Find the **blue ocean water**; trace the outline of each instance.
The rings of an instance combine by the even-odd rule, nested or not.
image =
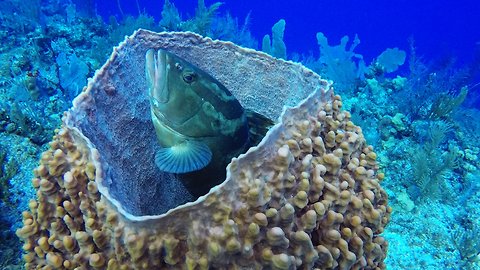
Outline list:
[[[370,61],[381,53],[385,48],[394,47],[408,48],[408,38],[413,37],[418,48],[418,53],[429,59],[446,55],[457,57],[463,63],[473,60],[474,55],[480,34],[477,17],[480,10],[477,1],[470,0],[454,1],[443,0],[437,1],[410,1],[406,0],[390,2],[384,1],[362,1],[358,0],[348,1],[306,1],[298,2],[285,0],[273,1],[257,1],[249,0],[241,1],[225,0],[220,8],[220,12],[230,12],[233,16],[243,20],[249,13],[251,18],[250,31],[259,40],[265,33],[269,33],[271,26],[280,19],[286,19],[285,41],[289,52],[312,52],[317,53],[315,34],[320,31],[324,33],[333,41],[337,42],[345,35],[353,36],[357,33],[363,44],[358,48],[365,58]],[[141,12],[145,11],[158,18],[162,7],[162,1],[146,1],[124,0],[119,2],[125,14],[138,15],[137,1]],[[106,16],[114,15],[118,16],[119,12],[116,1],[100,1],[96,4],[99,15]],[[194,15],[196,5],[190,1],[176,1],[175,5],[183,15]],[[211,5],[216,1],[205,1],[206,5]]]
[[[35,191],[29,182],[42,154],[47,148],[55,129],[59,127],[62,113],[71,106],[71,102],[98,68],[106,61],[113,47],[139,27],[159,31],[194,31],[214,38],[223,39],[269,53],[276,57],[300,62],[326,78],[334,81],[336,92],[342,96],[345,108],[351,112],[354,122],[361,126],[368,142],[374,146],[386,177],[382,184],[389,194],[390,204],[393,208],[392,218],[383,235],[390,242],[386,263],[388,269],[480,269],[480,24],[478,20],[480,5],[475,1],[410,1],[406,0],[394,1],[284,1],[224,1],[216,8],[216,2],[170,0],[179,14],[167,12],[164,1],[123,0],[107,1],[1,0],[0,7],[0,153],[0,269],[22,269],[21,243],[14,233],[21,225],[21,212],[26,210],[30,200],[35,198]],[[263,41],[267,34],[269,49]]]

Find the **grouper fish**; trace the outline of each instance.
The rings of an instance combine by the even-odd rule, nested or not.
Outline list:
[[[185,185],[195,195],[203,195],[213,186],[224,180],[225,174],[225,168],[232,158],[244,152],[252,145],[257,143],[249,133],[249,122],[247,118],[247,113],[238,101],[225,86],[204,71],[176,55],[161,49],[157,51],[151,49],[146,52],[146,73],[152,120],[161,149],[156,152],[155,163],[160,170],[178,175]],[[257,114],[249,113],[257,119],[253,123],[261,123],[265,126],[263,134],[272,125],[271,121]]]

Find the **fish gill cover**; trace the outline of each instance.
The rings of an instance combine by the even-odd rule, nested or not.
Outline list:
[[[114,46],[140,27],[157,31],[191,31],[267,52],[275,56],[301,62],[325,78],[333,80],[336,93],[342,94],[342,108],[352,112],[352,120],[361,127],[367,142],[375,147],[377,158],[386,174],[382,185],[389,194],[389,202],[395,211],[383,235],[390,243],[385,265],[392,269],[478,269],[479,239],[479,163],[478,60],[475,51],[480,34],[475,22],[478,6],[475,1],[464,1],[460,4],[447,1],[405,3],[349,2],[347,6],[339,2],[306,1],[301,5],[279,1],[273,6],[267,1],[251,3],[199,1],[196,6],[180,1],[166,1],[159,3],[136,1],[95,2],[89,1],[27,1],[8,0],[0,2],[2,50],[0,96],[0,214],[0,268],[22,267],[21,245],[14,233],[21,225],[20,212],[38,205],[29,201],[37,196],[28,181],[34,177],[32,169],[49,158],[39,156],[49,147],[59,147],[49,143],[64,111],[70,108],[71,101],[105,61]],[[55,251],[44,245],[43,255],[53,264],[60,262]],[[298,101],[305,97],[292,90],[292,100]],[[268,110],[252,98],[249,105]],[[211,67],[219,70],[209,72],[218,76],[224,67]],[[101,262],[101,256],[93,255],[92,262]],[[171,198],[180,197],[181,191],[171,193]],[[86,175],[92,177],[92,166]],[[234,78],[240,81],[244,78],[240,75]]]

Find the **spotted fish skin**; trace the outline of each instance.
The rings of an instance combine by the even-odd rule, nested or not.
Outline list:
[[[148,94],[150,100],[152,120],[156,131],[158,141],[164,152],[156,157],[159,168],[168,172],[178,173],[185,183],[202,191],[194,193],[205,193],[209,191],[203,187],[217,184],[224,179],[226,165],[230,162],[231,158],[245,151],[248,144],[248,125],[245,111],[236,98],[218,81],[202,70],[178,56],[161,49],[157,51],[149,50],[146,54],[146,74],[149,87]],[[208,150],[211,154],[208,161]]]

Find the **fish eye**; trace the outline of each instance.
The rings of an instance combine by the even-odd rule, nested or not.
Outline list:
[[[196,74],[193,72],[185,72],[183,75],[183,79],[185,82],[190,84],[191,83],[196,80]]]

